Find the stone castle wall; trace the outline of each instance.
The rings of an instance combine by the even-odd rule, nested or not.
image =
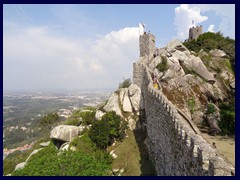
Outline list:
[[[139,43],[140,53],[140,57],[147,56],[149,56],[150,59],[153,55],[155,51],[155,36],[153,34],[149,33],[145,33],[139,37]]]
[[[179,115],[174,106],[160,91],[153,88],[150,71],[146,66],[139,62],[133,64],[133,82],[141,88],[144,102],[147,122],[146,128],[147,130],[147,136],[146,143],[150,154],[155,163],[155,167],[158,175],[164,176],[165,175],[169,176],[176,175],[182,176],[185,175],[197,176],[208,175],[233,175],[235,172],[235,168],[221,157],[216,155],[216,150],[199,135],[194,132]]]
[[[190,41],[194,39],[197,39],[202,33],[203,35],[203,27],[201,26],[195,26],[197,27],[193,27],[189,29],[189,39],[188,40]]]

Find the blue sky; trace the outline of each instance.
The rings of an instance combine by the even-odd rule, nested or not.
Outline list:
[[[132,63],[137,60],[139,53],[138,47],[139,29],[139,22],[145,23],[147,32],[148,30],[156,36],[156,47],[162,47],[172,40],[176,38],[183,41],[188,37],[188,29],[193,19],[197,25],[203,25],[205,32],[210,31],[221,31],[224,35],[235,39],[235,5],[195,5],[167,4],[149,5],[71,5],[3,5],[3,87],[6,90],[29,90],[50,89],[54,88],[58,89],[75,90],[85,88],[117,88],[119,82],[126,78],[132,77]]]

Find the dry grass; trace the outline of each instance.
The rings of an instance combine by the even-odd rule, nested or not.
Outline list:
[[[202,136],[211,144],[213,144],[214,141],[216,145],[216,149],[218,150],[219,154],[223,155],[223,156],[235,166],[235,137],[225,136],[218,136],[220,135],[215,136],[211,136],[206,133],[202,133]]]
[[[136,140],[133,131],[128,130],[128,137],[126,138],[121,142],[117,142],[116,145],[108,148],[108,151],[115,150],[115,154],[119,156],[115,160],[114,158],[112,165],[112,169],[120,169],[124,168],[124,172],[121,176],[139,176],[150,175],[154,175],[153,165],[152,164],[147,155],[145,153],[147,152],[142,152],[143,150],[140,146],[144,145],[142,144],[140,145],[138,140]],[[139,140],[142,138],[138,136]]]

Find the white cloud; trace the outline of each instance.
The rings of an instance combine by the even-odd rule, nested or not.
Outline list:
[[[210,26],[209,24],[208,31],[209,32],[214,32],[214,29],[215,25],[211,24]]]
[[[181,4],[179,7],[175,8],[175,18],[174,25],[176,26],[177,34],[177,35],[180,40],[184,40],[188,38],[188,32],[190,25],[191,27],[192,20],[194,20],[196,25],[198,25],[208,20],[208,17],[206,16],[201,15],[201,13],[208,12],[215,12],[216,16],[220,17],[221,21],[217,28],[215,22],[213,23],[215,24],[214,28],[218,30],[214,30],[216,31],[220,31],[225,35],[223,36],[228,36],[235,39],[235,5],[233,4],[190,4],[192,5]],[[210,24],[209,28],[213,28]],[[211,20],[214,21],[212,18]],[[209,29],[212,30],[214,29]]]
[[[193,19],[196,25],[197,25],[207,20],[209,18],[201,15],[201,12],[199,8],[197,7],[190,7],[189,5],[185,4],[181,4],[179,7],[175,8],[175,19],[174,24],[176,27],[178,37],[180,40],[184,40],[188,38],[188,31],[192,24]]]
[[[192,6],[196,6],[200,8],[202,12],[212,11],[215,12],[216,16],[219,16],[221,19],[221,21],[217,30],[215,31],[220,31],[225,35],[223,36],[228,36],[234,39],[235,39],[235,4],[205,4],[207,5],[202,4],[199,4],[195,5],[190,5]]]
[[[75,89],[88,88],[98,88],[117,87],[117,84],[125,77],[132,77],[132,64],[138,56],[138,35],[139,31],[138,27],[126,28],[117,31],[113,31],[106,35],[95,40],[91,40],[75,39],[75,40],[59,37],[53,34],[51,27],[40,27],[22,28],[13,23],[9,23],[8,26],[4,26],[3,50],[4,56],[3,64],[4,68],[4,88],[14,89],[63,88],[71,88]],[[14,29],[14,33],[12,33],[11,29]]]

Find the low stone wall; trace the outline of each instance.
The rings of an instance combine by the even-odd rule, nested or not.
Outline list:
[[[235,172],[235,168],[221,157],[216,155],[216,150],[207,142],[203,139],[201,135],[196,134],[180,115],[179,115],[174,106],[160,91],[153,88],[150,71],[146,66],[138,62],[134,64],[133,82],[141,88],[145,106],[147,125],[147,136],[146,143],[148,147],[150,155],[155,162],[155,164],[157,175],[164,176],[164,175],[171,176],[187,176],[220,175],[233,175]]]

